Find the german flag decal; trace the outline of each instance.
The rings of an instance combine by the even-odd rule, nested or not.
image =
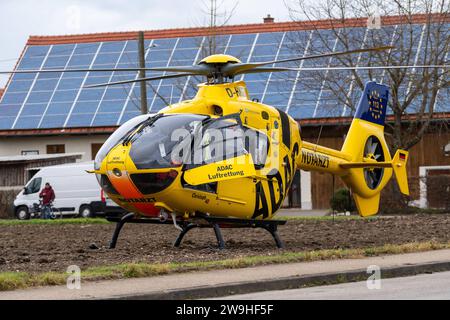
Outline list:
[[[406,154],[400,152],[399,155],[399,159],[403,161],[407,160],[406,159]]]

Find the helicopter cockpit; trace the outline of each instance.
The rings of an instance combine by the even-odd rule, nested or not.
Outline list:
[[[269,141],[266,134],[247,127],[241,123],[239,114],[233,114],[225,117],[215,118],[206,115],[190,114],[158,114],[153,116],[145,115],[131,119],[119,128],[105,143],[99,151],[95,160],[95,169],[99,170],[102,162],[113,148],[121,143],[125,145],[130,144],[129,156],[138,170],[152,169],[175,168],[185,164],[185,170],[250,153],[255,166],[263,166],[267,157]]]

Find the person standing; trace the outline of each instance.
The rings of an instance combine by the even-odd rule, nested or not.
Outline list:
[[[48,181],[45,185],[44,189],[40,192],[39,197],[42,198],[42,214],[43,214],[42,218],[45,219],[51,218],[51,213],[52,213],[51,209],[51,205],[55,198],[55,194],[53,189]]]

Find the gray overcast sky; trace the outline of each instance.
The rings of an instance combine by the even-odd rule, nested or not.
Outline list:
[[[0,58],[0,69],[8,70],[13,68],[27,40],[30,35],[55,35],[119,31],[138,30],[147,30],[167,28],[192,27],[198,26],[207,19],[200,10],[208,0],[81,0],[0,0],[0,41],[1,45]],[[262,17],[269,13],[279,21],[289,21],[289,14],[283,0],[239,0],[236,10],[229,24],[255,23],[262,22]],[[224,6],[232,7],[236,0],[224,0]],[[8,78],[7,76],[0,76],[0,87],[4,86]]]

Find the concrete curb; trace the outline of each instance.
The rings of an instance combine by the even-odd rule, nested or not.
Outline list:
[[[170,300],[193,299],[211,298],[220,297],[237,294],[244,294],[264,291],[294,289],[316,286],[350,282],[365,281],[369,276],[366,270],[360,269],[356,270],[351,270],[342,272],[295,276],[263,280],[244,282],[232,283],[214,286],[204,286],[179,289],[157,292],[118,296],[114,296],[106,299],[111,300]],[[421,264],[403,265],[404,266],[381,268],[381,274],[382,278],[389,278],[411,276],[419,274],[450,271],[450,261],[444,261]]]

